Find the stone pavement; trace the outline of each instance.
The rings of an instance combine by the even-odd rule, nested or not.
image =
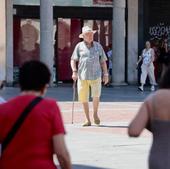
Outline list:
[[[75,123],[71,124],[72,112],[72,96],[73,90],[70,84],[65,86],[61,86],[54,88],[49,88],[47,93],[47,97],[52,97],[57,99],[61,109],[67,132],[66,139],[68,147],[70,151],[71,156],[73,165],[73,169],[147,169],[147,162],[148,154],[150,146],[152,140],[151,134],[145,130],[142,134],[140,138],[129,138],[127,135],[127,128],[129,123],[136,113],[143,100],[147,97],[150,92],[148,87],[145,92],[142,93],[138,91],[136,86],[127,86],[115,87],[109,88],[103,87],[100,106],[99,107],[99,113],[101,120],[101,124],[99,127],[94,125],[87,127],[82,127],[81,124],[84,120],[84,115],[82,106],[77,100],[74,104],[74,122]],[[8,87],[1,91],[1,95],[8,100],[10,98],[19,94],[19,88],[12,88]],[[90,103],[90,109],[92,112],[92,103]]]

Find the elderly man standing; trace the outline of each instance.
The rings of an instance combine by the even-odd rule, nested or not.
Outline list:
[[[100,124],[100,120],[98,114],[98,109],[101,92],[101,77],[105,85],[106,84],[107,84],[109,80],[106,62],[107,58],[104,51],[102,47],[99,43],[94,41],[94,33],[97,32],[93,30],[88,26],[84,26],[82,29],[82,33],[78,37],[83,39],[83,41],[78,43],[75,48],[71,58],[71,67],[73,72],[72,74],[72,78],[74,81],[78,80],[77,87],[78,85],[78,93],[79,101],[82,102],[86,118],[86,120],[83,126],[91,126],[91,122],[89,114],[89,103],[88,105],[89,97],[89,90],[91,87],[91,92],[93,99],[93,114],[94,122],[97,126],[98,125]],[[76,62],[78,62],[78,67],[77,69]]]

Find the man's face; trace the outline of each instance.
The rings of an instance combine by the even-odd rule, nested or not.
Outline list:
[[[84,33],[83,36],[84,42],[85,40],[88,44],[89,43],[93,42],[94,37],[94,33],[92,32],[86,32],[88,33]]]

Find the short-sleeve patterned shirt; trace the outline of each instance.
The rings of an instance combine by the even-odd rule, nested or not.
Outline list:
[[[73,52],[71,59],[74,60],[78,61],[78,76],[80,80],[95,80],[101,77],[101,64],[102,62],[107,60],[107,58],[103,49],[101,45],[97,42],[93,41],[93,45],[89,48],[87,46],[85,42],[83,41],[77,44]]]

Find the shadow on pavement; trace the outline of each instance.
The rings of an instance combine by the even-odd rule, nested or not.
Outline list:
[[[148,88],[146,88],[145,92],[140,92],[138,91],[136,86],[119,86],[121,87],[105,88],[102,89],[101,102],[143,102],[143,101],[150,93],[150,89]],[[67,102],[72,102],[73,100],[73,88],[70,86],[66,86],[68,87],[53,87],[49,88],[47,92],[46,97],[50,97],[56,99],[60,102],[69,101]],[[20,89],[17,87],[5,87],[0,93],[2,97],[3,97],[7,100],[20,94]],[[76,103],[77,101],[77,94],[76,96]]]
[[[97,127],[110,128],[128,128],[128,126],[124,126],[112,125],[100,125]]]
[[[72,165],[73,169],[109,169],[107,168],[103,168],[91,166],[83,165],[74,164]]]

